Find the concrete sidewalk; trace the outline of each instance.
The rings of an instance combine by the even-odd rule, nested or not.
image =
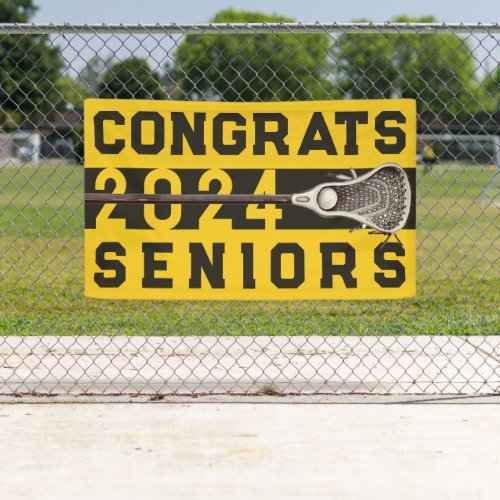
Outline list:
[[[2,500],[19,499],[125,499],[206,498],[223,499],[258,498],[399,499],[497,499],[500,470],[500,404],[411,404],[322,404],[160,404],[0,404],[0,480]]]
[[[231,337],[227,336],[147,337],[32,336],[28,337],[0,336],[0,394],[24,393],[59,394],[171,394],[238,393],[255,394],[267,389],[284,393],[319,394],[363,393],[388,394],[500,394],[500,336],[455,337],[445,336],[328,336],[291,337],[279,336]]]

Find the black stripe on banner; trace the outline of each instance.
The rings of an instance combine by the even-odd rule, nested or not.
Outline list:
[[[282,219],[277,221],[276,228],[285,230],[290,229],[351,229],[357,226],[356,222],[343,217],[323,218],[309,210],[291,205],[279,205],[282,210]],[[325,169],[280,169],[276,171],[276,194],[290,194],[307,190],[319,184],[334,181]],[[232,185],[231,194],[254,194],[264,171],[260,169],[227,169],[223,171],[230,176]],[[232,220],[232,229],[264,229],[266,221],[247,219],[246,214],[247,205],[223,205],[214,218]],[[217,194],[220,188],[220,183],[214,180],[210,185],[210,191],[199,191],[200,177],[207,171],[196,169],[171,169],[179,176],[183,194]],[[126,229],[151,229],[144,219],[143,205],[119,204],[111,211],[110,218],[125,219]],[[119,168],[126,181],[125,193],[144,193],[144,185],[146,177],[153,169],[145,169]],[[173,230],[199,229],[199,218],[207,208],[206,204],[183,206],[181,220]],[[405,229],[415,229],[415,189],[416,169],[405,169],[412,191],[412,206]],[[105,205],[97,203],[85,204],[85,229],[95,229],[97,216]],[[89,194],[101,192],[95,189],[96,178],[105,169],[93,168],[85,168],[85,192]],[[157,205],[154,210],[158,218],[168,218],[171,209],[169,205]],[[170,186],[167,181],[159,180],[156,184],[156,193],[170,193]],[[104,192],[112,193],[116,184],[110,179],[106,183]],[[335,174],[351,175],[351,170],[335,170]],[[366,173],[368,169],[356,169],[357,176]]]

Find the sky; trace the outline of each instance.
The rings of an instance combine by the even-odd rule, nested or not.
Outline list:
[[[414,16],[433,15],[441,21],[454,22],[500,22],[500,1],[496,0],[353,0],[195,0],[188,1],[149,0],[34,0],[40,8],[33,21],[41,23],[60,23],[64,22],[77,23],[201,23],[207,22],[217,11],[230,7],[240,10],[257,10],[267,13],[276,13],[292,17],[301,22],[347,22],[361,18],[384,22],[402,13]]]

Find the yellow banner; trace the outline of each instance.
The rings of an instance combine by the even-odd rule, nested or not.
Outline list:
[[[416,295],[415,208],[416,115],[414,100],[382,100],[269,103],[224,103],[90,99],[85,102],[85,194],[106,193],[119,195],[164,193],[180,195],[290,195],[290,202],[274,204],[234,203],[165,204],[85,203],[85,293],[89,298],[219,300],[391,299]]]
[[[225,168],[252,169],[274,169],[278,168],[315,169],[369,168],[393,161],[403,167],[415,167],[416,141],[415,137],[416,115],[414,100],[377,100],[256,103],[228,103],[89,99],[85,101],[85,163],[87,167],[106,167],[198,169]]]

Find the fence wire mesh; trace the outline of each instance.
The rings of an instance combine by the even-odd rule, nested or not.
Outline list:
[[[500,389],[500,344],[498,332],[500,169],[500,26],[496,24],[277,24],[145,25],[141,26],[0,25],[0,393],[100,393],[296,393],[498,393]],[[239,302],[101,301],[83,297],[83,99],[90,97],[193,100],[272,101],[411,97],[417,100],[418,121],[417,218],[417,298],[372,302],[368,301]]]

